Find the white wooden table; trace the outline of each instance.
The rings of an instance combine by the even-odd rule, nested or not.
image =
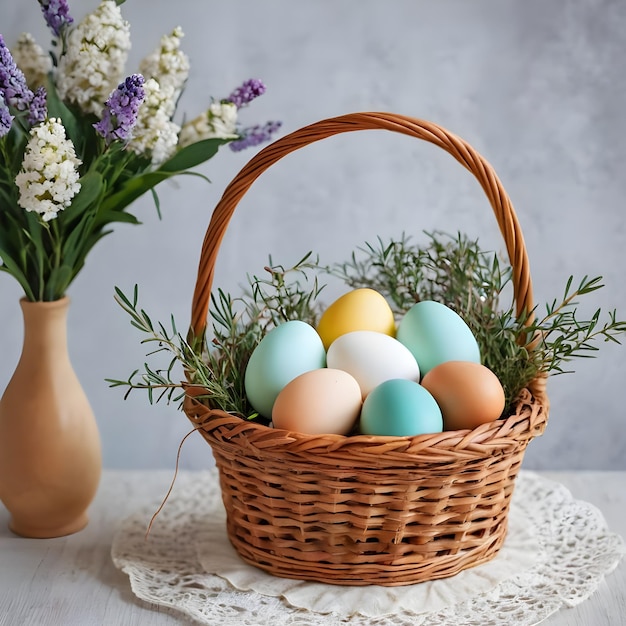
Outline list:
[[[172,475],[168,471],[147,472],[105,471],[99,491],[90,511],[90,523],[85,530],[65,538],[41,540],[19,538],[7,530],[8,514],[0,503],[0,626],[130,626],[141,625],[160,626],[187,623],[180,615],[139,601],[132,593],[127,576],[115,568],[110,557],[111,544],[118,522],[141,506],[161,497],[167,491]],[[544,476],[559,481],[568,487],[575,497],[595,504],[603,513],[611,530],[626,537],[626,472],[543,472]],[[548,626],[626,626],[626,559],[622,559],[616,570],[602,582],[597,592],[588,600],[575,608],[562,610],[541,624]]]

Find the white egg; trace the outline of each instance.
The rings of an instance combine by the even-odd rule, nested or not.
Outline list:
[[[383,333],[365,330],[346,333],[337,338],[329,347],[327,354],[327,366],[345,371],[353,376],[357,381],[361,389],[363,400],[368,395],[370,391],[384,381],[392,379],[406,379],[419,382],[420,374],[418,363],[410,350],[396,339]]]

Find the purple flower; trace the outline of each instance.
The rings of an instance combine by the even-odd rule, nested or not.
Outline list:
[[[48,26],[53,32],[56,37],[60,36],[62,29],[67,25],[71,24],[74,20],[69,14],[69,9],[67,0],[39,0],[40,5],[45,19]]]
[[[106,102],[102,114],[101,120],[93,126],[100,135],[105,138],[107,145],[116,140],[128,141],[131,137],[133,128],[136,123],[139,107],[145,98],[144,77],[140,74],[133,74],[125,79],[112,93]]]
[[[0,138],[6,135],[10,130],[12,123],[13,117],[10,112],[4,100],[4,95],[0,89]]]
[[[282,124],[280,121],[268,121],[264,126],[258,125],[245,129],[241,133],[241,138],[228,144],[232,150],[237,152],[250,147],[256,146],[271,139],[272,134],[279,130]]]
[[[28,88],[23,72],[17,67],[11,54],[4,41],[2,35],[0,35],[0,88],[4,93],[4,99],[6,103],[19,111],[25,111],[29,108],[34,96],[33,92]]]
[[[265,85],[259,79],[250,79],[246,81],[239,87],[232,92],[227,101],[234,103],[238,109],[250,103],[252,100],[261,95],[266,91]]]
[[[29,112],[28,121],[31,126],[35,125],[45,120],[47,116],[47,94],[44,87],[40,85],[35,92],[29,107]]]

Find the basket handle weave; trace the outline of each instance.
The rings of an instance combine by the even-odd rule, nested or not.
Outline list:
[[[194,338],[202,337],[206,328],[208,311],[217,255],[227,227],[238,203],[257,178],[272,165],[288,154],[312,143],[343,132],[380,129],[394,131],[432,143],[446,151],[475,176],[490,202],[506,245],[508,256],[513,272],[512,276],[517,318],[524,316],[527,325],[533,321],[533,296],[528,256],[519,222],[509,197],[492,167],[483,157],[464,140],[434,123],[406,116],[384,112],[363,112],[344,115],[319,121],[295,131],[275,141],[256,154],[235,177],[227,187],[213,213],[203,242],[192,304],[192,314],[190,336]],[[545,381],[535,381],[540,387],[532,391],[544,395]]]

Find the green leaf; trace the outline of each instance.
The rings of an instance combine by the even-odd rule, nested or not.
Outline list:
[[[94,228],[97,229],[107,224],[116,222],[123,223],[127,223],[135,225],[140,225],[141,223],[134,215],[124,211],[112,211],[108,210],[106,211],[99,211],[94,222]]]
[[[28,228],[24,230],[24,234],[32,243],[34,248],[32,256],[35,261],[31,266],[37,275],[36,289],[39,293],[46,279],[46,267],[49,261],[48,256],[48,249],[43,239],[43,234],[48,235],[46,227],[41,222],[39,217],[32,212],[26,212],[26,216]],[[30,274],[31,284],[33,283],[33,273],[31,270]]]
[[[64,263],[62,266],[53,268],[45,286],[44,300],[53,301],[59,299],[63,296],[73,277],[73,267]]]
[[[42,235],[46,230],[46,228],[41,222],[39,216],[35,213],[24,210],[27,226],[24,230],[24,232],[28,238],[32,241],[36,248],[43,250],[44,246]]]
[[[15,176],[21,168],[22,158],[15,158],[15,155],[23,155],[25,147],[29,139],[29,132],[17,123],[13,123],[9,132],[3,139],[4,143],[3,157],[0,161],[5,169],[7,173],[12,173],[5,178],[12,186],[15,192],[17,192],[17,188],[14,183]],[[15,193],[16,198],[18,193]]]
[[[103,210],[108,211],[121,211],[138,198],[161,182],[177,174],[177,172],[169,172],[157,170],[143,174],[127,181],[118,192],[105,199],[102,205]]]
[[[153,199],[157,213],[159,220],[162,220],[162,214],[160,208],[160,200],[158,195],[155,189],[153,188],[152,187],[151,191]]]
[[[230,142],[232,140],[218,139],[213,138],[204,140],[188,145],[180,150],[169,160],[162,164],[157,171],[168,172],[180,172],[194,167],[212,158],[217,152],[220,146]]]
[[[0,187],[0,202],[2,202],[4,212],[14,206],[15,201],[10,193],[1,186]]]
[[[72,112],[59,97],[51,74],[49,74],[47,84],[47,98],[46,98],[48,113],[48,118],[60,118],[68,136],[78,149],[82,140],[81,127],[76,117]]]
[[[77,218],[81,218],[85,211],[90,205],[94,205],[94,209],[97,209],[97,201],[104,188],[104,182],[101,174],[97,172],[91,171],[80,178],[81,188],[79,192],[74,198],[70,207],[64,210],[60,217],[62,223],[69,222]]]
[[[79,244],[72,250],[68,249],[66,259],[77,259],[71,261],[74,268],[74,277],[77,275],[84,265],[86,258],[91,249],[103,238],[112,232],[111,230],[98,230],[94,232],[90,232],[85,229],[87,234],[82,239]]]
[[[63,242],[62,249],[62,257],[65,263],[74,267],[78,264],[78,260],[84,255],[88,240],[88,234],[91,229],[90,227],[94,220],[93,215],[90,218],[84,217],[70,232]]]
[[[35,300],[35,296],[30,286],[26,277],[19,266],[4,247],[1,240],[0,243],[0,255],[2,258],[3,263],[0,267],[0,271],[4,271],[12,275],[18,282],[24,291],[27,298],[32,301]]]

